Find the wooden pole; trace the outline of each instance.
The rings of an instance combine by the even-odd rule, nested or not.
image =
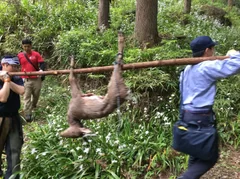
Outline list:
[[[123,65],[123,70],[137,69],[154,67],[165,66],[183,65],[194,64],[209,60],[214,60],[218,59],[219,60],[223,60],[227,58],[229,58],[229,56],[213,56],[211,57],[183,58],[176,59],[162,60],[144,62],[132,63]],[[21,76],[26,76],[45,75],[59,75],[66,74],[70,73],[70,70],[48,70],[50,71],[46,71],[38,72],[40,71],[30,72],[9,72],[8,74],[12,76],[16,75]],[[112,64],[111,66],[107,66],[95,67],[88,68],[74,69],[74,73],[96,73],[108,71],[112,71],[114,67]]]

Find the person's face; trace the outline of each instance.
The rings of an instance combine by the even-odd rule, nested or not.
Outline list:
[[[206,57],[210,57],[215,55],[215,50],[214,45],[213,47],[207,48],[205,51],[204,57],[205,56]]]
[[[22,44],[22,46],[23,50],[27,53],[30,53],[31,51],[32,45],[30,44]]]
[[[20,67],[20,65],[13,65],[6,63],[4,64],[2,64],[2,70],[5,71],[11,72],[15,72],[19,71]]]

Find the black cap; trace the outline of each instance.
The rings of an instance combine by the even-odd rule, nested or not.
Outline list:
[[[198,53],[205,50],[207,48],[212,47],[218,44],[212,40],[209,36],[200,36],[196,38],[190,43],[190,46],[192,50],[193,54],[196,53]]]

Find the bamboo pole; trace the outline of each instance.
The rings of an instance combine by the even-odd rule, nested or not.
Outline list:
[[[205,57],[185,58],[174,59],[164,60],[160,60],[154,61],[142,62],[126,64],[123,65],[123,70],[137,69],[154,67],[165,66],[183,65],[194,64],[209,60],[214,60],[218,59],[219,60],[223,60],[227,58],[229,58],[229,56],[214,56],[210,57]],[[29,72],[9,72],[8,74],[11,76],[17,75],[20,76],[26,76],[45,75],[59,75],[66,74],[70,73],[70,70],[48,70],[50,71],[45,71],[39,72],[41,71]],[[96,73],[108,71],[112,71],[114,67],[113,68],[113,65],[109,66],[105,66],[95,67],[88,68],[74,69],[74,73]]]

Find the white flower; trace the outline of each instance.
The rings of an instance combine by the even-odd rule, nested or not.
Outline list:
[[[112,163],[117,163],[117,160],[112,160],[111,163],[114,164]]]
[[[126,144],[122,144],[124,145],[121,145],[117,148],[121,149],[126,148]]]
[[[89,148],[85,148],[83,152],[85,153],[89,153],[90,148],[89,150]]]
[[[114,144],[119,144],[119,140],[115,140],[117,141],[114,141]]]
[[[83,170],[83,165],[80,165],[79,168],[80,171]]]
[[[145,106],[144,108],[144,113],[148,112],[147,111],[147,108]]]
[[[80,147],[77,147],[76,150],[80,150]]]
[[[33,154],[37,152],[37,151],[34,147],[31,151],[31,154]]]
[[[146,131],[145,133],[146,135],[149,134],[149,131]]]
[[[168,121],[168,118],[166,117],[163,118],[164,121]]]
[[[110,139],[111,135],[111,133],[108,133],[108,136],[107,134],[106,138],[107,143]]]
[[[101,148],[97,148],[96,151],[96,153],[101,153]]]
[[[48,152],[43,152],[42,154],[44,157],[47,153]]]
[[[67,148],[68,148],[69,145],[65,145],[62,147]]]
[[[164,125],[166,126],[168,126],[172,123],[169,122],[165,122]]]

